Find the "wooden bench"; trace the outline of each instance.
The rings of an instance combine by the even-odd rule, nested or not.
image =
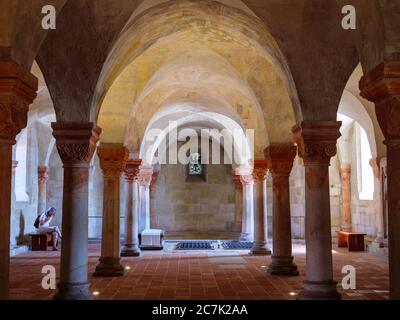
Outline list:
[[[341,231],[337,231],[338,241],[338,247],[348,247],[349,251],[365,251],[365,243],[364,238],[366,234],[350,232]]]
[[[53,241],[54,241],[52,233],[45,234],[39,233],[32,233],[30,234],[31,240],[31,250],[34,251],[47,251],[48,247],[49,246],[53,246]]]

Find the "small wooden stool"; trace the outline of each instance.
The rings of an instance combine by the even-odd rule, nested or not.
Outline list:
[[[47,234],[36,233],[32,233],[31,235],[30,233],[31,241],[31,250],[34,251],[47,251],[48,246],[52,246],[54,241],[53,239],[53,235],[51,233]]]

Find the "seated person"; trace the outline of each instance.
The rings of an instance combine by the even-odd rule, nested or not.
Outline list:
[[[58,227],[59,226],[50,226],[50,223],[54,217],[56,213],[56,209],[54,208],[50,208],[45,211],[37,218],[38,222],[35,225],[40,233],[45,234],[49,234],[50,232],[53,236],[53,250],[56,251],[58,250],[58,243],[61,238],[62,238],[61,233]]]

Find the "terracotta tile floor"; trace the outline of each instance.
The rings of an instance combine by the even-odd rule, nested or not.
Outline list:
[[[90,244],[89,249],[89,266],[91,290],[99,292],[97,299],[166,299],[200,299],[212,300],[227,299],[231,300],[240,299],[250,300],[255,299],[296,299],[289,293],[297,293],[301,290],[305,271],[305,247],[301,245],[294,245],[294,255],[301,274],[299,277],[274,277],[267,274],[265,268],[270,262],[270,257],[257,257],[249,256],[243,251],[223,251],[181,252],[169,250],[161,252],[146,252],[139,258],[122,258],[122,263],[128,268],[126,277],[116,278],[95,278],[91,277],[97,262],[100,249],[100,245]],[[385,258],[366,253],[349,253],[344,250],[335,248],[333,253],[334,263],[334,276],[336,280],[342,279],[341,269],[345,265],[353,265],[357,271],[357,290],[339,290],[343,293],[343,299],[388,299],[388,266]],[[54,294],[53,290],[44,290],[41,286],[42,277],[41,270],[44,265],[54,265],[59,272],[59,252],[30,252],[11,258],[11,271],[10,295],[12,299],[51,299]]]

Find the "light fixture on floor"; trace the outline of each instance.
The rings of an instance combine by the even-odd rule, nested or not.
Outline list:
[[[130,266],[126,266],[125,268],[126,270],[130,270],[131,269]]]
[[[267,266],[263,265],[262,264],[261,268],[267,268]]]
[[[100,292],[96,291],[95,292],[94,290],[93,295],[96,296],[100,295]]]
[[[295,296],[298,294],[294,292],[290,292],[289,295],[291,296]]]

